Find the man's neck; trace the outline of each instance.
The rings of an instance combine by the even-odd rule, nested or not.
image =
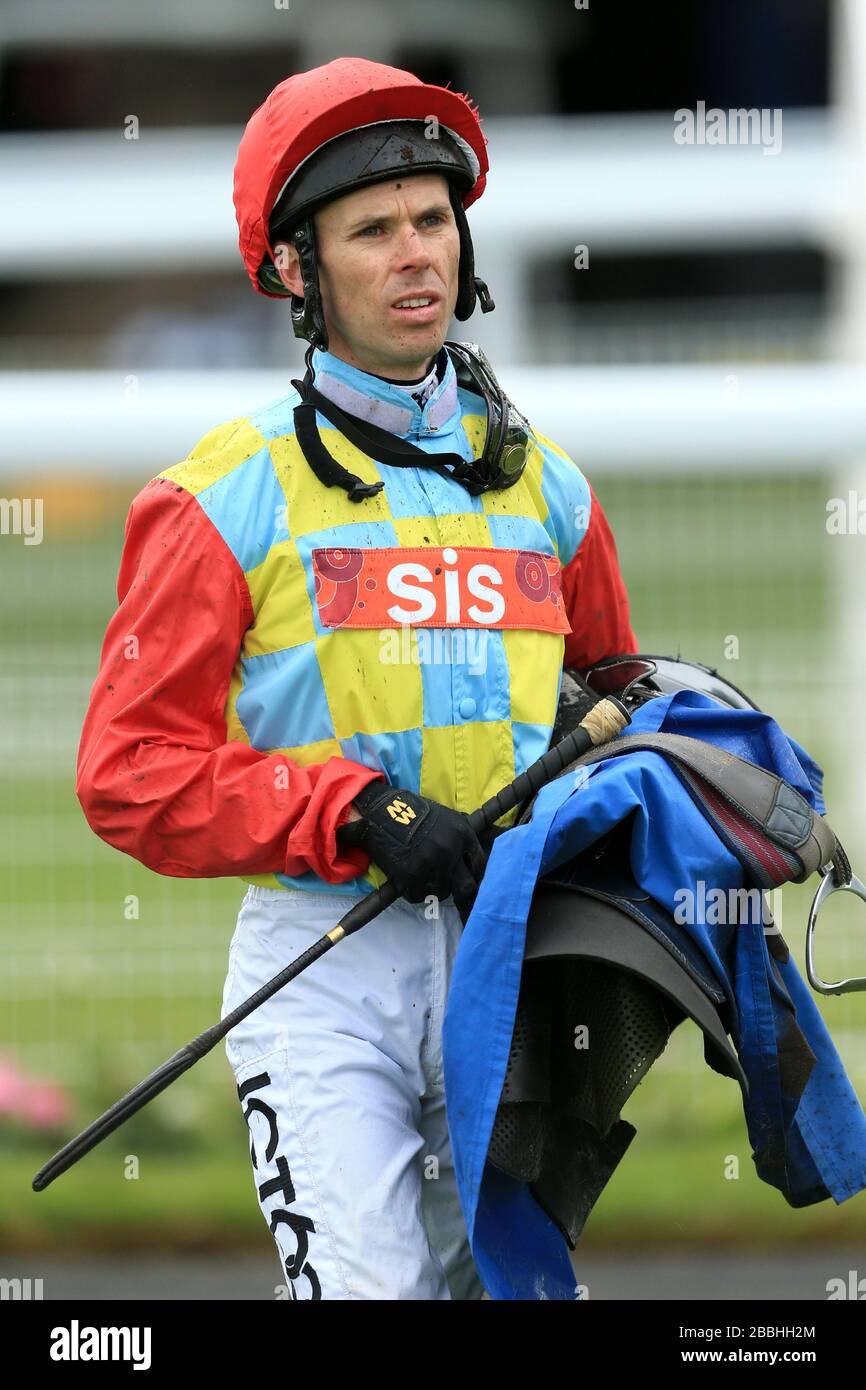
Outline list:
[[[381,373],[371,372],[371,374],[388,383],[403,387],[408,387],[418,385],[426,380],[435,366],[438,354],[434,354],[424,370],[419,376],[410,378],[396,377],[387,376]]]
[[[349,366],[413,396],[422,406],[439,384],[444,364],[441,359],[444,349],[440,348],[430,359],[425,370],[420,376],[410,377],[395,377],[382,374],[361,366],[329,348],[331,355]]]
[[[442,350],[441,347],[432,353],[420,367],[416,363],[402,369],[409,373],[405,376],[391,376],[376,370],[372,366],[358,359],[350,349],[344,349],[342,343],[335,345],[329,343],[328,350],[330,354],[357,370],[392,384],[409,387],[424,381],[436,363]],[[418,374],[412,375],[413,366]]]
[[[458,413],[459,405],[455,373],[447,351],[443,345],[426,377],[419,382],[392,380],[364,370],[329,350],[316,349],[310,362],[315,386],[348,414],[370,422],[391,433],[406,437],[415,429],[423,427],[424,431],[437,432]]]

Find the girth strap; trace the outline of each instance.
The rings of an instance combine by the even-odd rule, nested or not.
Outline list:
[[[825,818],[815,812],[802,795],[782,778],[756,764],[705,741],[678,734],[650,733],[621,736],[580,756],[570,767],[592,764],[631,752],[654,751],[669,758],[695,801],[725,843],[746,863],[762,887],[773,887],[788,881],[801,882],[833,861],[840,881],[850,882],[851,870],[847,856]]]

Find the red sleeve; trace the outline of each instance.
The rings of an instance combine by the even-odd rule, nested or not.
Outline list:
[[[564,567],[562,575],[564,605],[573,632],[566,637],[564,666],[585,670],[605,657],[639,651],[638,643],[630,623],[628,594],[620,571],[615,541],[606,517],[590,484],[591,517],[586,532],[572,560]]]
[[[153,479],[134,500],[128,517],[118,580],[118,608],[108,626],[79,746],[76,792],[91,828],[105,840],[158,872],[177,877],[252,876],[280,871],[293,876],[312,870],[330,882],[344,882],[367,869],[369,858],[361,849],[338,849],[335,833],[359,789],[382,774],[338,756],[303,768],[281,754],[269,754],[227,737],[223,708],[244,632],[254,617],[243,570],[193,495],[166,479]]]

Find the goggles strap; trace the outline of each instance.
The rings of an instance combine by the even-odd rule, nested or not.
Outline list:
[[[376,461],[402,466],[421,466],[438,463],[455,467],[466,467],[466,461],[458,453],[444,453],[433,456],[416,446],[369,422],[361,422],[357,417],[349,415],[311,384],[306,389],[306,399],[333,424],[362,452]]]
[[[353,502],[359,502],[378,493],[384,486],[382,480],[372,484],[367,484],[344,468],[330,454],[323,445],[316,425],[314,404],[303,401],[294,411],[294,417],[296,436],[306,459],[315,474],[326,487],[339,486],[345,490]]]
[[[316,474],[327,486],[341,485],[348,492],[351,500],[358,501],[379,491],[384,483],[366,484],[342,467],[329,453],[321,440],[315,420],[316,411],[323,415],[358,449],[376,462],[399,467],[428,467],[445,477],[457,481],[473,495],[483,492],[487,485],[472,464],[455,453],[433,455],[367,422],[362,422],[343,411],[306,380],[292,382],[301,395],[303,404],[295,408],[295,420],[298,439],[305,456]]]

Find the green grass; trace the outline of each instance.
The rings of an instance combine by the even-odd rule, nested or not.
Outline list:
[[[269,1237],[256,1199],[243,1122],[234,1147],[223,1153],[191,1154],[184,1157],[142,1156],[138,1178],[126,1178],[123,1154],[93,1153],[42,1193],[33,1193],[29,1186],[38,1164],[29,1154],[5,1155],[0,1190],[3,1196],[4,1219],[0,1236],[0,1247],[61,1250],[67,1242],[90,1248],[210,1248],[265,1242]]]
[[[4,1154],[0,1174],[0,1198],[4,1215],[0,1235],[0,1248],[63,1248],[67,1242],[78,1248],[212,1248],[266,1244],[266,1229],[255,1196],[244,1127],[238,1111],[238,1131],[222,1151],[140,1155],[139,1177],[126,1178],[126,1157],[133,1149],[93,1152],[41,1194],[32,1193],[29,1183],[46,1155],[28,1150]],[[837,1206],[831,1200],[796,1211],[787,1205],[781,1193],[759,1180],[739,1129],[677,1140],[643,1134],[641,1128],[589,1217],[580,1245],[605,1248],[653,1245],[758,1247],[763,1245],[860,1244],[866,1239],[866,1193]],[[739,1177],[727,1178],[733,1155],[739,1162]]]

